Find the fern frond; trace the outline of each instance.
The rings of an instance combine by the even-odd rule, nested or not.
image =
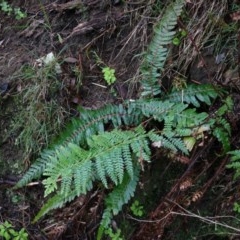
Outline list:
[[[45,182],[49,187],[45,194],[48,194],[56,190],[56,184],[54,183],[58,178],[62,178],[62,188],[64,192],[69,192],[72,181],[79,182],[89,182],[86,173],[91,171],[91,165],[80,160],[94,158],[94,156],[86,155],[90,153],[85,151],[84,147],[88,146],[93,149],[105,149],[107,145],[110,147],[118,141],[121,142],[124,138],[126,144],[121,146],[126,146],[128,143],[127,131],[123,135],[119,130],[112,133],[103,133],[105,123],[113,122],[115,128],[124,125],[135,125],[139,123],[145,118],[152,117],[159,122],[166,121],[166,117],[174,119],[173,124],[166,135],[170,136],[175,128],[177,122],[182,124],[180,127],[191,127],[189,121],[199,119],[200,115],[196,116],[186,111],[187,105],[180,103],[172,103],[168,101],[154,100],[141,100],[133,102],[128,102],[124,105],[115,106],[109,105],[98,111],[94,110],[84,110],[81,114],[82,119],[75,119],[74,122],[76,129],[70,130],[69,135],[62,143],[42,152],[39,160],[35,162],[26,174],[18,183],[15,187],[21,187],[44,173],[45,176],[52,176],[52,181]],[[125,160],[124,165],[129,173],[131,173],[131,163],[130,159],[131,153],[126,151],[127,147],[124,147],[124,158],[118,157],[123,155],[123,149],[112,152],[112,156],[108,156],[108,161],[102,160],[107,156],[98,157],[98,174],[106,187],[107,181],[104,177],[107,173],[103,169],[107,171],[112,181],[116,183],[121,181],[123,174],[123,169],[121,160]],[[134,153],[139,157],[149,161],[150,151],[144,139],[139,142],[129,142]],[[71,167],[71,163],[74,167],[78,164],[83,167],[85,175],[81,174],[84,178],[76,180],[70,178],[71,175],[78,176],[80,171]],[[113,155],[117,155],[118,161],[114,162],[115,166],[111,160]],[[86,186],[78,190],[78,193],[87,191]],[[72,168],[60,174],[60,169],[67,169],[68,167]],[[116,172],[109,168],[120,169]],[[93,136],[90,134],[100,134]],[[183,118],[189,118],[188,121]],[[184,121],[187,123],[183,124]]]
[[[56,163],[60,157],[59,152],[62,152],[63,147],[68,147],[70,143],[82,146],[88,145],[87,141],[92,135],[102,133],[104,130],[104,125],[108,123],[112,123],[114,127],[134,125],[135,126],[141,123],[145,117],[152,117],[160,122],[164,119],[164,116],[171,112],[177,114],[185,109],[188,106],[180,103],[178,104],[167,101],[155,100],[151,101],[147,100],[138,100],[134,102],[127,102],[123,105],[121,104],[117,106],[109,105],[97,110],[91,110],[81,109],[81,118],[73,120],[70,129],[66,130],[62,137],[60,137],[59,144],[53,145],[51,149],[42,152],[38,161],[36,161],[22,179],[17,183],[16,187],[21,187],[42,175],[46,167],[46,163],[50,163],[54,158]],[[131,171],[129,167],[127,171]],[[104,139],[100,140],[104,142]],[[107,145],[106,141],[104,145]],[[66,184],[67,189],[67,181]]]
[[[224,114],[226,114],[231,111],[232,111],[233,106],[233,102],[231,98],[232,97],[228,97],[224,100],[224,104],[215,112],[216,117],[209,120],[209,124],[210,124],[212,131],[213,129],[213,134],[223,146],[223,149],[225,153],[229,151],[230,149],[230,141],[231,131],[231,127],[228,121],[224,118]]]
[[[179,138],[175,138],[173,137],[169,138],[165,136],[163,136],[162,141],[162,146],[175,152],[177,152],[179,150],[187,155],[188,155],[188,151],[185,144],[184,144],[183,140]]]
[[[231,160],[232,162],[236,162],[240,160],[240,150],[233,150],[235,151],[231,151],[227,153],[231,155]]]
[[[213,131],[213,135],[217,138],[220,143],[222,143],[223,148],[224,152],[228,152],[230,149],[230,141],[229,137],[230,137],[228,133],[224,127],[219,127],[217,125]]]
[[[106,188],[108,187],[108,178],[117,185],[122,182],[125,170],[126,168],[131,177],[133,172],[132,163],[131,150],[139,159],[140,157],[144,160],[149,161],[151,152],[148,146],[148,135],[142,127],[138,127],[133,131],[124,131],[115,129],[111,132],[106,132],[93,136],[87,140],[88,146],[88,151],[71,142],[66,146],[59,147],[54,156],[49,157],[46,167],[43,174],[46,178],[43,182],[45,189],[45,196],[58,190],[59,186],[58,182],[60,181],[60,194],[64,194],[67,196],[72,190],[76,191],[78,195],[85,193],[92,187],[92,184],[95,179],[100,179]]]
[[[60,146],[67,146],[71,143],[76,144],[82,146],[86,146],[86,139],[95,134],[103,132],[105,123],[112,123],[115,128],[116,128],[122,125],[138,125],[142,120],[144,116],[143,115],[140,108],[138,108],[134,105],[127,103],[125,107],[121,104],[117,106],[113,105],[108,105],[100,109],[96,110],[91,110],[81,109],[81,114],[80,118],[73,119],[71,123],[68,127],[62,134],[56,142],[52,145],[50,149],[44,151],[40,154],[40,158],[34,163],[29,170],[23,177],[16,185],[15,188],[19,188],[24,186],[34,179],[35,179],[42,175],[46,167],[46,163],[49,162],[50,157],[55,158],[56,160]]]
[[[174,103],[170,101],[166,100],[167,101],[163,101],[159,99],[155,99],[157,100],[137,100],[139,101],[132,102],[130,106],[135,110],[139,110],[141,111],[141,115],[148,118],[151,117],[160,122],[163,121],[165,116],[173,114],[174,115],[176,115],[181,112],[188,107],[188,105],[181,103]]]
[[[181,137],[190,136],[192,135],[193,131],[191,128],[176,128],[175,132],[176,132],[177,135]]]
[[[210,84],[204,84],[200,85],[192,84],[188,84],[186,88],[184,88],[181,90],[173,90],[173,92],[169,94],[167,94],[166,99],[167,100],[171,100],[171,102],[179,103],[180,102],[189,104],[193,104],[195,107],[199,107],[201,102],[210,105],[211,103],[211,99],[215,99],[219,94],[220,89],[217,89],[217,87]]]
[[[233,100],[231,96],[228,96],[223,102],[224,104],[217,110],[215,114],[219,117],[221,117],[227,113],[231,112],[233,110],[234,104]]]
[[[72,189],[73,181],[75,181],[75,187],[78,194],[82,193],[86,193],[89,189],[94,178],[92,171],[92,166],[89,162],[92,156],[89,152],[70,142],[67,146],[61,146],[56,152],[55,156],[51,156],[48,161],[46,167],[43,174],[46,178],[43,182],[45,189],[45,196],[46,196],[53,192],[58,188],[58,183],[57,185],[58,180],[61,180],[61,187],[60,194],[64,194],[67,196]],[[79,176],[75,179],[77,174],[81,174],[84,170],[84,174]],[[76,185],[78,181],[82,181],[80,185]]]
[[[177,118],[176,116],[177,122],[177,127],[178,129],[189,128],[193,128],[202,125],[207,118],[208,116],[209,115],[205,112],[198,113],[197,114],[196,109],[185,109],[187,110],[180,112],[182,113],[177,114]]]
[[[125,173],[124,176],[122,183],[115,187],[110,194],[106,197],[105,202],[106,207],[103,214],[102,219],[100,223],[100,227],[98,231],[98,234],[97,239],[101,239],[101,238],[103,234],[103,230],[107,228],[108,227],[113,216],[113,215],[117,215],[122,209],[123,205],[129,202],[129,201],[133,196],[136,189],[139,178],[139,174],[140,170],[138,165],[135,162],[134,172],[132,173],[134,173],[132,177],[127,174],[129,173]]]
[[[81,145],[85,144],[87,138],[93,135],[100,133],[104,131],[104,124],[112,122],[114,129],[122,125],[129,125],[139,123],[141,122],[141,117],[140,112],[136,111],[127,108],[121,104],[117,105],[113,105],[109,104],[99,109],[87,109],[81,108],[79,109],[80,113],[80,117],[73,119],[71,124],[66,130],[55,144],[56,145],[62,145],[67,144],[70,142]]]
[[[18,182],[14,187],[14,189],[16,189],[25,186],[34,179],[37,179],[41,177],[44,169],[45,169],[47,161],[46,163],[45,159],[39,158],[35,161],[35,163],[31,165],[31,166],[21,179]]]
[[[58,193],[49,199],[48,200],[40,210],[35,217],[33,221],[34,223],[36,222],[47,213],[52,210],[55,209],[63,207],[63,205],[67,203],[67,202],[71,202],[77,195],[78,194],[74,191],[73,191],[66,196],[64,195],[66,194],[60,194]]]
[[[54,194],[42,208],[35,218],[35,222],[50,210],[61,207],[67,202],[91,190],[95,181],[101,182],[105,188],[113,185],[113,190],[105,199],[106,208],[103,214],[102,220],[97,239],[101,238],[103,232],[109,225],[112,217],[120,212],[123,205],[127,203],[133,195],[137,185],[140,169],[144,161],[150,161],[151,153],[150,145],[152,141],[152,146],[163,147],[188,154],[195,142],[191,140],[191,145],[182,139],[183,136],[196,140],[193,136],[195,131],[204,125],[209,116],[205,113],[197,113],[195,109],[189,109],[189,103],[197,107],[202,103],[208,104],[217,97],[218,93],[212,85],[190,85],[181,91],[176,91],[161,99],[143,99],[150,96],[155,96],[161,93],[160,78],[168,52],[168,45],[172,40],[175,34],[174,28],[186,0],[176,0],[167,9],[161,20],[155,27],[153,39],[149,46],[141,68],[142,77],[142,100],[128,101],[118,105],[108,105],[96,110],[80,109],[78,118],[73,119],[71,123],[67,128],[48,150],[44,150],[38,159],[15,187],[22,187],[32,180],[41,176],[44,177],[45,196]],[[208,122],[212,129],[218,124],[221,128],[214,132],[220,141],[224,141],[224,134],[230,134],[230,126],[221,118],[221,120]],[[149,122],[160,123],[153,129],[149,131]],[[226,108],[222,108],[218,114],[224,114]],[[220,132],[222,128],[224,132]]]
[[[177,19],[180,15],[185,2],[184,0],[177,0],[168,6],[165,13],[160,21],[156,26],[154,30],[154,35],[150,43],[145,57],[142,66],[141,65],[142,80],[141,82],[143,90],[141,94],[142,97],[155,96],[161,92],[160,83],[158,82],[166,60],[168,52],[167,46],[172,40],[175,34],[174,28],[177,23]]]
[[[234,179],[236,179],[240,177],[240,150],[233,150],[235,151],[231,151],[227,153],[231,155],[231,161],[227,166],[227,168],[231,168],[235,170]]]

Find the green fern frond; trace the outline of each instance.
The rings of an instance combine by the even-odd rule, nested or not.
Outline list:
[[[215,113],[215,118],[210,119],[209,122],[210,125],[212,130],[213,130],[213,134],[223,146],[223,150],[225,154],[227,152],[229,151],[231,147],[230,145],[231,127],[228,121],[224,118],[224,114],[226,114],[231,111],[232,111],[233,106],[233,102],[231,98],[232,97],[228,97],[223,101],[224,103]]]
[[[175,133],[176,131],[176,135],[180,137],[191,136],[193,132],[193,129],[189,128],[176,128]]]
[[[162,140],[162,146],[165,148],[172,150],[172,151],[177,152],[179,150],[187,155],[188,155],[188,151],[185,144],[184,143],[180,138],[176,138],[172,137],[171,138],[163,137]]]
[[[14,189],[16,189],[25,186],[34,179],[37,179],[41,177],[43,172],[46,167],[46,163],[47,163],[44,158],[38,158],[35,162],[35,163],[31,165],[31,166],[28,170],[26,174],[22,177],[14,187]]]
[[[17,183],[16,187],[21,187],[25,185],[30,181],[37,178],[43,174],[48,176],[52,175],[53,183],[61,176],[64,180],[62,188],[68,191],[73,180],[70,181],[69,177],[73,174],[78,177],[75,169],[60,174],[59,169],[64,169],[71,165],[80,164],[80,160],[87,159],[94,156],[84,156],[90,153],[83,150],[87,146],[93,149],[100,149],[115,144],[116,140],[127,139],[126,133],[122,136],[120,131],[116,131],[112,133],[102,135],[106,123],[112,123],[115,128],[122,126],[137,125],[145,118],[153,118],[158,121],[161,122],[171,118],[173,122],[167,134],[168,139],[178,124],[180,128],[192,127],[192,120],[197,126],[203,120],[199,118],[204,114],[197,114],[192,110],[186,110],[188,105],[180,103],[172,103],[168,101],[154,100],[138,100],[134,102],[128,102],[124,105],[115,106],[109,105],[98,110],[84,110],[81,114],[81,119],[75,119],[74,122],[76,129],[71,128],[66,139],[62,141],[62,144],[56,145],[49,150],[43,151],[38,161],[36,161],[22,179]],[[107,184],[106,180],[104,177],[105,173],[102,169],[104,168],[110,175],[111,180],[116,183],[121,180],[123,173],[119,156],[124,154],[120,151],[114,152],[120,161],[115,161],[115,165],[109,165],[102,159],[107,156],[98,157],[98,173],[106,187]],[[150,151],[146,142],[141,143],[142,148],[139,153],[139,146],[135,147],[135,143],[131,141],[131,147],[133,151],[140,158],[142,157],[149,162]],[[127,146],[124,153],[125,158],[121,158],[125,163],[128,173],[132,172],[130,158],[131,154],[126,152]],[[49,192],[55,191],[56,186],[48,182]],[[83,175],[85,180],[76,180],[76,186],[78,181],[88,182],[87,175]],[[86,165],[86,171],[84,167],[86,173],[92,170],[90,165]],[[120,169],[116,174],[109,168],[114,166],[114,169]],[[88,190],[84,187],[77,192],[79,193]],[[51,166],[57,166],[54,173]],[[99,134],[91,139],[92,134]],[[65,162],[64,159],[71,159]],[[81,147],[81,151],[76,149]],[[108,167],[106,170],[104,166]],[[109,156],[109,159],[113,158]],[[110,163],[110,160],[106,162]]]
[[[177,114],[187,108],[187,105],[183,104],[178,104],[167,101],[155,100],[151,101],[147,100],[137,100],[134,102],[127,102],[123,105],[121,104],[117,106],[109,105],[97,110],[89,110],[81,109],[81,117],[73,120],[69,130],[68,128],[60,138],[60,140],[48,150],[44,150],[41,154],[39,160],[36,161],[29,170],[17,184],[16,189],[23,186],[42,175],[46,167],[46,163],[51,162],[51,158],[57,160],[62,157],[57,155],[61,152],[63,146],[67,147],[70,143],[82,146],[87,146],[87,141],[92,135],[104,132],[105,123],[112,123],[115,128],[122,126],[135,126],[141,123],[145,117],[152,117],[160,122],[164,119],[164,116],[171,112]]]
[[[126,168],[128,173],[133,173],[131,151],[139,158],[141,157],[144,160],[149,161],[151,152],[148,146],[148,135],[142,127],[139,127],[132,131],[124,131],[115,129],[111,132],[106,132],[93,136],[87,140],[89,150],[84,149],[70,142],[67,146],[61,146],[57,151],[55,155],[49,158],[43,174],[46,178],[43,182],[45,189],[45,196],[46,196],[60,188],[60,194],[65,194],[66,197],[72,190],[76,191],[78,195],[85,193],[92,187],[92,183],[96,178],[101,180],[105,187],[108,188],[108,178],[115,183],[115,185],[121,184],[125,170]]]
[[[215,114],[219,117],[221,117],[227,113],[232,112],[234,105],[234,104],[233,100],[231,96],[228,96],[223,102],[224,104],[217,110]]]
[[[78,194],[74,191],[73,191],[66,196],[64,195],[66,194],[60,194],[58,193],[54,195],[54,196],[49,199],[48,200],[37,214],[34,219],[33,222],[34,223],[36,222],[51,210],[63,207],[67,202],[71,202],[77,195]]]
[[[148,118],[153,118],[159,122],[163,121],[165,116],[172,115],[176,116],[178,114],[188,107],[188,105],[181,103],[174,103],[168,100],[164,101],[160,100],[161,99],[158,99],[154,100],[138,100],[134,102],[131,102],[130,106],[135,110],[141,111],[141,115]]]
[[[154,31],[154,35],[150,43],[145,57],[142,66],[141,65],[142,80],[141,82],[143,90],[141,94],[142,97],[154,96],[158,95],[161,91],[159,80],[162,71],[168,54],[168,50],[167,45],[172,42],[173,36],[174,38],[175,33],[174,29],[177,23],[177,19],[180,15],[185,2],[184,0],[177,0],[168,6],[165,13],[160,21],[155,27]]]
[[[236,162],[240,160],[240,150],[233,150],[235,151],[231,151],[227,153],[231,155],[231,161]]]
[[[204,123],[208,116],[209,115],[205,112],[201,112],[201,113],[196,112],[196,109],[186,109],[186,110],[178,114],[176,118],[177,120],[177,129],[189,128],[193,128],[199,126]]]
[[[206,84],[198,85],[194,84],[190,84],[185,88],[181,90],[175,90],[171,93],[166,95],[166,99],[168,99],[172,102],[178,103],[180,102],[189,104],[193,104],[195,107],[199,107],[201,102],[210,105],[211,103],[211,99],[215,99],[219,94],[220,90],[217,87],[210,84]]]
[[[104,229],[106,229],[110,224],[111,220],[113,216],[118,214],[122,209],[123,205],[129,202],[129,201],[133,196],[136,189],[139,178],[140,168],[135,162],[134,173],[132,177],[127,174],[129,173],[125,173],[124,176],[122,183],[115,187],[110,194],[106,197],[105,202],[106,207],[103,214],[102,219],[99,230],[98,229],[97,239],[101,239],[103,234]]]
[[[231,151],[227,153],[231,155],[231,161],[227,166],[227,168],[231,168],[235,170],[234,179],[236,179],[240,177],[240,150],[233,150],[235,151]]]
[[[113,105],[108,105],[100,109],[96,110],[91,110],[81,109],[81,114],[80,118],[76,118],[72,120],[72,122],[60,137],[50,149],[44,151],[40,154],[40,158],[34,163],[29,170],[23,177],[16,185],[15,188],[19,188],[24,186],[34,179],[35,179],[42,175],[46,167],[46,163],[49,162],[50,155],[52,158],[56,158],[58,151],[61,151],[58,146],[67,146],[71,143],[84,146],[86,145],[86,139],[95,134],[103,132],[105,123],[112,123],[115,128],[116,128],[122,125],[138,125],[141,121],[144,116],[141,111],[141,109],[136,107],[135,104],[132,106],[128,102],[125,107],[121,104],[117,106]]]
[[[230,146],[230,137],[228,133],[224,127],[220,127],[216,126],[213,131],[213,135],[217,138],[220,143],[222,143],[223,148],[224,152],[225,153],[229,151],[231,147]]]

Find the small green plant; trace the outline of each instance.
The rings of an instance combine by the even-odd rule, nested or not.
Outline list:
[[[26,13],[22,12],[20,8],[14,8],[14,14],[16,19],[19,20],[25,18],[27,16]]]
[[[14,230],[12,224],[7,221],[3,222],[5,223],[0,224],[0,235],[3,239],[8,240],[27,240],[28,238],[28,234],[24,228],[23,228],[19,231]]]
[[[239,205],[236,201],[234,204],[233,210],[238,213],[240,214],[240,203]]]
[[[105,82],[106,81],[108,85],[112,85],[116,80],[115,73],[115,69],[108,67],[104,67],[102,70],[102,71],[104,78]]]
[[[0,10],[7,14],[8,15],[9,15],[13,14],[17,20],[19,20],[25,18],[27,16],[26,13],[22,12],[20,8],[16,7],[12,7],[6,0],[2,0],[0,3]]]
[[[173,39],[172,42],[174,45],[179,46],[181,42],[183,39],[184,38],[187,36],[187,32],[184,30],[183,29],[179,30],[179,31]]]
[[[3,1],[0,3],[1,11],[2,11],[8,14],[9,15],[10,15],[12,11],[12,7],[7,3],[9,2]]]
[[[141,205],[140,204],[138,200],[135,200],[131,206],[130,208],[133,214],[134,215],[138,217],[142,217],[144,213],[143,208],[145,208]]]
[[[106,65],[102,59],[98,56],[96,52],[93,52],[95,58],[98,65],[102,70],[103,75],[104,79],[107,83],[108,85],[112,85],[116,80],[115,71],[116,70]]]
[[[121,231],[120,229],[116,229],[118,230],[114,233],[112,229],[113,228],[109,228],[105,230],[105,234],[110,237],[111,240],[123,240],[123,238],[121,236]]]
[[[20,203],[23,199],[23,197],[19,194],[14,191],[13,191],[10,189],[9,188],[6,192],[7,196],[10,198],[12,203],[15,204]]]

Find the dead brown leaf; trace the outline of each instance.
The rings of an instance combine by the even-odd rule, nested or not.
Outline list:
[[[230,14],[231,19],[234,21],[236,21],[240,20],[240,11],[236,11],[238,12],[233,12],[235,13]]]

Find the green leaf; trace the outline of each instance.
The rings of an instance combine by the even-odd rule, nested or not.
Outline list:
[[[174,37],[176,38],[173,38],[172,42],[175,46],[179,46],[181,42],[179,38],[178,37]]]

